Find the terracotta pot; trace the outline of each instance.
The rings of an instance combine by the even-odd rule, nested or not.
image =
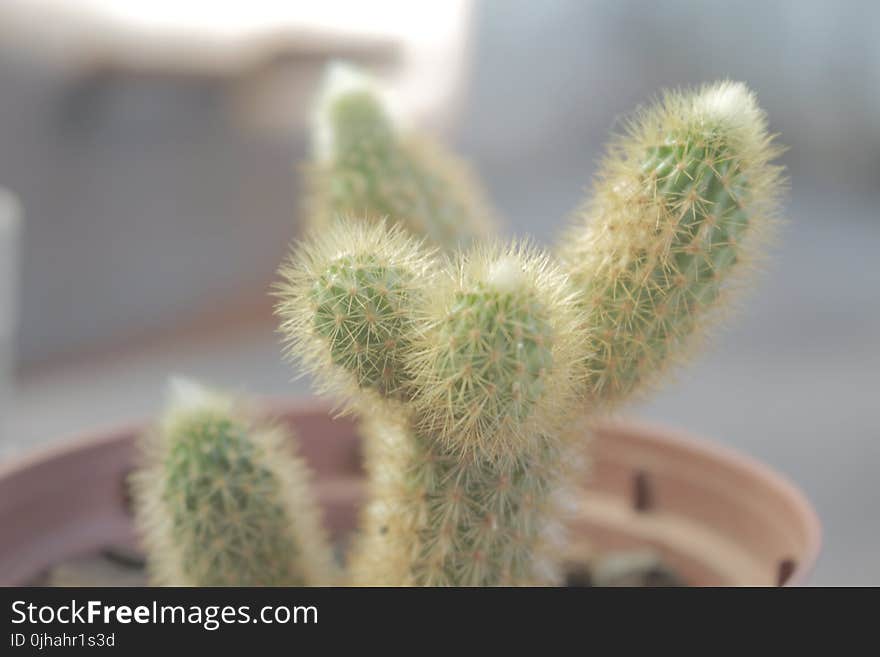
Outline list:
[[[573,526],[575,543],[585,540],[596,550],[650,546],[691,585],[785,585],[802,584],[815,563],[820,545],[820,525],[811,505],[795,487],[769,468],[726,449],[670,431],[628,423],[612,423],[599,428],[592,443],[593,470]],[[125,479],[135,458],[134,441],[139,425],[92,435],[0,468],[0,585],[19,585],[31,581],[53,564],[111,546],[137,549],[130,518]],[[332,420],[324,406],[287,404],[275,406],[276,414],[296,428],[302,440],[302,450],[317,473],[318,493],[331,534],[340,540],[353,530],[363,495],[359,440],[350,420]]]

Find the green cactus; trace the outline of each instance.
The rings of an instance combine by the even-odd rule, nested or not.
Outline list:
[[[552,584],[557,580],[551,554],[561,547],[554,542],[563,534],[558,492],[563,486],[565,442],[561,429],[572,417],[583,342],[572,297],[568,295],[563,274],[541,252],[520,243],[504,247],[480,247],[460,259],[437,285],[426,309],[420,313],[420,329],[408,356],[408,369],[413,372],[410,432],[398,432],[409,444],[392,446],[399,454],[395,465],[401,484],[376,496],[384,509],[391,494],[403,492],[393,505],[399,514],[418,521],[394,537],[373,532],[368,548],[378,554],[385,543],[414,556],[402,583],[424,585]],[[367,537],[376,528],[367,523]],[[410,454],[406,462],[399,455]]]
[[[306,211],[310,230],[321,230],[339,218],[387,219],[404,227],[411,235],[427,238],[430,243],[449,251],[486,235],[494,224],[486,197],[465,164],[428,139],[401,135],[392,122],[382,93],[368,76],[339,63],[329,69],[315,113],[314,143],[315,161],[306,171],[307,194]]]
[[[560,582],[559,562],[566,536],[565,522],[570,506],[566,482],[575,462],[569,458],[572,451],[567,442],[551,438],[528,441],[519,451],[519,459],[499,459],[451,451],[444,443],[398,422],[374,418],[366,424],[369,451],[370,497],[362,518],[362,530],[349,561],[350,583],[355,585],[480,586],[515,585],[548,585]]]
[[[291,351],[311,370],[323,371],[325,387],[345,393],[368,418],[372,496],[365,512],[365,531],[352,560],[351,576],[355,583],[479,585],[498,583],[553,583],[546,547],[559,532],[559,514],[553,510],[563,468],[561,457],[566,444],[559,436],[575,405],[585,336],[580,333],[574,294],[569,293],[564,276],[545,254],[525,245],[479,248],[427,279],[433,259],[397,229],[340,222],[330,232],[300,246],[282,270],[279,311]],[[395,373],[396,386],[377,385],[379,365]],[[383,313],[376,308],[376,279],[383,285],[382,301],[395,297]],[[401,292],[389,295],[387,271]],[[350,288],[339,285],[341,262]],[[364,308],[371,308],[372,322],[368,321]],[[383,410],[373,402],[384,399]],[[367,350],[367,337],[375,335]]]
[[[515,456],[521,443],[555,431],[568,419],[564,410],[575,395],[571,372],[577,367],[584,336],[578,333],[578,316],[563,273],[542,252],[521,243],[505,247],[477,247],[461,259],[435,288],[429,306],[421,312],[422,326],[412,346],[408,369],[414,374],[412,404],[420,429],[435,435],[455,451],[495,457]]]
[[[406,235],[399,226],[387,227],[384,221],[369,223],[340,220],[326,231],[319,231],[280,268],[282,281],[277,287],[278,303],[276,311],[281,320],[281,331],[287,342],[287,354],[303,364],[303,373],[314,374],[321,390],[339,393],[350,399],[369,393],[392,399],[402,399],[407,393],[408,376],[404,369],[403,354],[409,347],[413,334],[414,310],[430,285],[434,254],[420,242]]]
[[[362,417],[370,494],[349,564],[348,582],[361,585],[525,585],[558,583],[571,476],[580,472],[583,424],[638,391],[688,351],[727,304],[728,293],[742,281],[775,223],[782,170],[770,162],[779,152],[751,93],[741,84],[723,82],[688,93],[672,93],[637,115],[628,132],[613,142],[589,200],[553,257],[527,243],[479,244],[449,258],[437,254],[484,234],[486,213],[456,164],[435,166],[398,133],[378,95],[365,78],[334,72],[317,114],[318,163],[312,171],[312,229],[280,269],[277,310],[288,354],[314,376],[320,390],[341,396],[346,408]],[[185,383],[156,430],[143,438],[144,464],[132,475],[137,525],[144,539],[154,582],[179,585],[292,585],[334,583],[336,576],[302,461],[291,450],[291,438],[275,426],[259,424],[235,399]]]
[[[669,363],[687,354],[689,345],[698,341],[718,309],[724,308],[725,293],[745,275],[774,223],[782,169],[769,163],[780,151],[767,133],[765,118],[748,89],[743,84],[724,82],[705,87],[694,93],[667,93],[660,103],[639,114],[626,136],[614,143],[600,173],[594,195],[560,247],[560,256],[582,296],[586,325],[590,331],[589,396],[598,401],[616,403],[657,377]]]
[[[325,585],[333,581],[331,554],[320,525],[317,507],[308,489],[308,473],[304,462],[292,452],[291,436],[277,427],[255,424],[231,399],[190,382],[179,381],[174,384],[174,397],[157,430],[142,439],[143,465],[132,474],[136,523],[147,549],[149,569],[154,582],[161,585],[214,586],[266,586]]]
[[[291,351],[318,375],[326,390],[345,393],[353,407],[368,411],[367,463],[371,490],[361,535],[349,566],[353,584],[479,585],[552,583],[563,514],[561,503],[570,473],[576,470],[576,418],[603,412],[650,380],[701,335],[773,225],[781,171],[769,162],[780,152],[767,133],[764,117],[744,85],[721,83],[687,94],[667,94],[661,103],[639,115],[629,133],[613,143],[592,199],[558,251],[561,266],[531,247],[481,246],[451,263],[434,259],[380,223],[367,232],[346,222],[300,246],[282,270],[279,311]],[[377,123],[363,107],[352,108],[348,125],[354,131]],[[382,161],[361,162],[382,172]],[[392,134],[385,123],[380,134]]]

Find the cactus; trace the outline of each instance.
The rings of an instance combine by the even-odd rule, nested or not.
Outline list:
[[[566,536],[565,522],[571,507],[568,477],[577,465],[569,442],[551,438],[530,441],[518,452],[519,459],[499,459],[450,451],[442,441],[392,420],[374,418],[368,424],[370,496],[362,518],[362,530],[348,564],[351,585],[484,586],[515,585],[551,585],[560,582],[559,562]]]
[[[158,428],[142,438],[143,465],[132,475],[136,523],[147,549],[149,570],[155,584],[198,586],[262,586],[325,585],[333,581],[332,554],[323,535],[316,506],[308,487],[308,473],[304,462],[292,452],[290,435],[276,426],[256,424],[232,399],[183,380],[173,384],[173,399]]]
[[[627,133],[612,143],[590,198],[553,256],[525,242],[471,245],[465,252],[440,255],[483,234],[485,211],[456,165],[435,166],[398,133],[375,89],[362,77],[333,73],[318,113],[318,164],[312,171],[313,228],[280,268],[276,310],[288,357],[362,419],[370,494],[349,564],[349,583],[373,585],[529,585],[558,583],[571,476],[579,472],[584,424],[651,383],[705,334],[753,263],[775,224],[782,170],[770,162],[780,151],[768,133],[764,116],[745,85],[723,82],[686,93],[670,93],[635,117]],[[337,578],[307,483],[308,473],[282,429],[258,422],[234,399],[192,384],[179,384],[176,397],[156,430],[142,439],[143,465],[132,475],[136,518],[155,583],[182,585],[292,585],[333,583]]]
[[[315,113],[314,143],[315,161],[306,171],[307,194],[306,213],[310,230],[321,230],[341,217],[371,220],[386,218],[402,226],[412,235],[426,238],[434,245],[447,250],[453,250],[487,234],[493,225],[492,213],[485,196],[466,164],[426,138],[401,135],[391,120],[384,95],[367,75],[344,65],[338,64],[329,68]]]
[[[409,377],[404,368],[403,354],[409,347],[413,334],[414,311],[430,284],[434,253],[420,242],[406,235],[399,226],[388,227],[384,221],[371,223],[340,220],[326,231],[318,231],[279,268],[282,281],[275,290],[280,299],[276,309],[287,344],[287,355],[303,363],[302,372],[315,375],[320,390],[338,393],[351,400],[365,394],[400,400],[406,396]]]
[[[364,529],[349,564],[353,584],[481,585],[555,583],[554,567],[568,474],[575,468],[576,416],[599,414],[645,385],[699,339],[759,250],[775,219],[782,170],[769,162],[780,152],[767,133],[765,118],[745,86],[726,82],[688,93],[668,93],[659,104],[638,114],[628,133],[613,143],[589,203],[558,249],[559,265],[531,246],[478,246],[452,262],[440,260],[380,222],[367,230],[347,221],[301,245],[282,269],[279,311],[290,352],[318,376],[325,390],[344,393],[351,407],[367,412],[367,462],[372,496],[364,512]],[[371,124],[380,144],[394,132],[359,97],[344,124],[356,133]],[[385,160],[360,159],[376,176],[385,175]],[[339,129],[336,144],[362,143]],[[385,207],[395,220],[399,208]]]
[[[544,434],[555,432],[569,419],[564,411],[575,395],[572,371],[577,367],[584,337],[579,334],[578,316],[563,273],[550,261],[550,257],[523,243],[504,247],[478,247],[461,259],[434,289],[430,304],[422,313],[422,327],[412,346],[409,367],[414,379],[413,407],[421,429],[432,434],[454,452],[471,452],[483,456],[516,458],[523,441],[538,439]]]
[[[575,405],[585,338],[580,332],[574,296],[568,289],[565,276],[545,255],[526,245],[479,247],[444,269],[397,228],[340,222],[333,229],[302,244],[283,268],[278,310],[291,353],[323,377],[323,387],[344,393],[364,415],[369,410],[371,500],[365,512],[365,531],[353,558],[352,577],[356,583],[482,585],[500,583],[552,583],[553,577],[546,555],[559,531],[559,513],[554,509],[566,443],[559,436]]]
[[[379,482],[399,481],[376,494],[381,510],[390,505],[405,522],[395,522],[398,534],[379,532],[367,521],[367,539],[360,551],[381,554],[384,544],[403,554],[415,554],[402,583],[425,585],[551,584],[557,580],[551,554],[560,547],[556,542],[563,534],[559,491],[562,485],[567,444],[560,430],[571,417],[583,341],[578,332],[577,317],[562,274],[544,254],[524,244],[478,248],[460,259],[434,288],[431,302],[420,314],[419,332],[408,355],[408,369],[413,372],[410,431],[391,431],[377,469],[393,464],[393,473],[379,473]],[[370,577],[370,570],[354,562],[356,575]]]
[[[668,364],[688,354],[688,346],[698,342],[718,310],[724,308],[727,294],[748,270],[774,225],[782,169],[769,163],[780,151],[767,132],[765,118],[748,89],[741,83],[721,82],[690,93],[667,93],[659,103],[637,115],[627,134],[613,144],[600,173],[593,197],[560,246],[560,256],[580,293],[590,335],[589,396],[598,402],[616,403],[658,377]]]

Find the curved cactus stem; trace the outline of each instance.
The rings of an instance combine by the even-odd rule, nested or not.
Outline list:
[[[339,218],[355,218],[372,222],[385,218],[401,226],[412,235],[425,238],[432,244],[449,251],[484,236],[491,231],[494,221],[485,193],[480,188],[475,175],[466,164],[426,138],[401,135],[387,108],[387,101],[378,85],[364,73],[343,65],[334,65],[329,70],[316,107],[313,134],[315,161],[306,171],[308,193],[305,211],[311,230],[328,228]]]
[[[661,102],[637,115],[627,134],[613,143],[596,183],[594,196],[560,246],[560,254],[580,293],[590,337],[589,396],[597,402],[617,402],[656,378],[670,363],[685,356],[693,342],[698,342],[724,302],[725,293],[750,269],[775,221],[782,169],[769,163],[780,151],[767,133],[765,117],[743,84],[723,82],[689,93],[667,93]]]
[[[149,570],[155,584],[182,586],[285,586],[326,585],[335,582],[332,554],[320,525],[319,510],[309,490],[310,474],[304,462],[294,453],[291,437],[280,427],[255,423],[232,399],[189,382],[176,383],[171,403],[157,429],[141,438],[143,465],[132,474],[136,524],[146,546]]]

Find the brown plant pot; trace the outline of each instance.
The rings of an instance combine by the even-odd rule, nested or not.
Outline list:
[[[820,523],[810,504],[796,488],[768,467],[723,448],[667,430],[617,421],[597,428],[592,444],[592,471],[572,527],[575,545],[588,540],[591,549],[601,551],[650,546],[689,585],[786,585],[803,584],[820,552]],[[135,425],[87,436],[64,445],[0,467],[0,586],[30,583],[55,564],[109,547],[136,549],[125,480],[135,461],[134,441],[142,427]],[[303,453],[316,472],[318,494],[328,529],[335,538],[343,539],[356,527],[357,513],[364,496],[364,481],[360,466],[359,439],[351,420],[332,419],[324,405],[286,403],[272,406],[274,413],[299,431]]]

